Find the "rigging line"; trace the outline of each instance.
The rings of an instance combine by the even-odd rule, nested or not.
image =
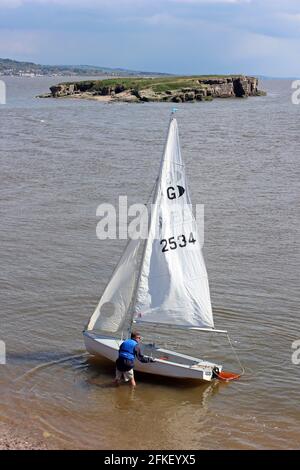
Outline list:
[[[245,370],[241,362],[235,349],[232,344],[231,340],[229,336],[229,334],[226,335],[230,346],[231,346],[231,348],[238,362],[241,369],[241,373],[240,376],[244,375],[245,371]]]
[[[154,190],[156,185],[159,178],[158,176],[157,176],[154,183],[150,193],[147,201],[145,205],[149,205],[147,204],[149,203]]]

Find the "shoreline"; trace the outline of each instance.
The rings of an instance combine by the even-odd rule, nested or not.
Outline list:
[[[50,447],[46,444],[46,437],[39,437],[35,435],[35,433],[30,430],[26,430],[25,427],[20,430],[17,426],[3,422],[0,422],[0,450],[49,450]]]

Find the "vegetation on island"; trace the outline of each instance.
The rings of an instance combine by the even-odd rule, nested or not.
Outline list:
[[[254,77],[250,77],[239,75],[214,75],[210,76],[207,75],[203,76],[131,77],[122,77],[97,80],[87,80],[75,82],[66,82],[50,87],[51,93],[45,96],[56,97],[74,97],[94,99],[109,101],[170,101],[175,102],[198,101],[210,100],[216,98],[257,96],[264,93],[258,90],[258,80]]]

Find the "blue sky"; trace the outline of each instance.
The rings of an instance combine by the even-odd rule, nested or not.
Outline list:
[[[49,64],[85,64],[184,74],[234,73],[257,74],[276,76],[300,76],[300,0],[0,0],[0,56]]]

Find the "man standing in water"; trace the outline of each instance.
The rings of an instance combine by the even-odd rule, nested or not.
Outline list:
[[[133,387],[137,386],[134,378],[134,370],[133,372],[135,356],[140,362],[147,363],[153,362],[156,360],[151,357],[146,356],[142,355],[139,344],[141,340],[141,335],[137,332],[131,332],[131,338],[124,341],[121,345],[119,349],[119,356],[116,362],[116,373],[115,384],[118,386],[123,377],[125,382],[130,382]]]

